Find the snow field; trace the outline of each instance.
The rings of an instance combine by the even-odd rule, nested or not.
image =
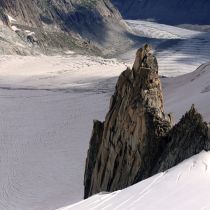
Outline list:
[[[58,209],[61,210],[106,210],[137,210],[141,209],[148,210],[155,210],[159,209],[164,210],[184,210],[188,209],[193,210],[209,210],[210,208],[209,200],[210,194],[210,152],[203,152],[187,160],[175,167],[165,172],[156,175],[137,184],[123,190],[108,194],[100,194],[93,196],[88,199],[73,205]]]
[[[124,64],[117,63],[115,60],[108,60],[92,58],[83,56],[74,55],[65,57],[20,57],[12,56],[1,57],[0,64],[0,100],[1,104],[0,109],[0,210],[51,210],[66,205],[70,204],[82,199],[83,195],[83,178],[86,156],[93,123],[93,119],[104,119],[104,115],[109,105],[110,93],[116,81],[115,75],[118,76],[125,68]]]

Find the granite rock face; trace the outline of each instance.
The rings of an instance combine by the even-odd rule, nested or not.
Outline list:
[[[97,131],[103,134],[101,140],[97,139],[97,144],[99,147],[97,154],[97,159],[94,165],[94,169],[89,172],[87,165],[85,175],[85,198],[101,191],[113,191],[122,189],[135,183],[143,178],[149,176],[159,154],[161,139],[166,136],[171,127],[171,123],[170,116],[165,115],[163,109],[163,98],[160,80],[158,74],[157,60],[150,52],[149,46],[145,44],[144,48],[138,50],[133,69],[128,69],[121,74],[117,83],[115,93],[112,98],[110,108],[105,120],[103,130]],[[91,156],[88,155],[87,163],[92,164]],[[87,183],[87,179],[92,181]]]
[[[186,159],[204,150],[210,150],[210,125],[203,121],[202,117],[197,111],[193,105],[188,113],[186,113],[177,125],[172,126],[172,116],[164,114],[163,105],[163,98],[160,80],[158,74],[158,66],[156,58],[151,53],[151,47],[146,45],[137,51],[136,58],[132,70],[128,69],[121,74],[117,83],[115,92],[112,97],[109,111],[104,122],[95,121],[86,163],[85,178],[84,182],[85,188],[85,198],[97,193],[104,191],[111,192],[125,188],[151,176],[159,172],[165,171]]]

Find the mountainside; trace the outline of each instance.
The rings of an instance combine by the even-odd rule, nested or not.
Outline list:
[[[208,124],[203,121],[202,117],[193,106],[190,109],[176,126],[172,127],[172,116],[164,114],[163,105],[163,100],[161,84],[158,74],[158,66],[156,58],[151,54],[149,46],[145,45],[144,48],[140,48],[137,52],[135,61],[132,70],[128,69],[121,74],[117,83],[115,93],[111,100],[110,109],[103,123],[96,121],[94,127],[87,158],[84,183],[85,187],[85,198],[97,193],[104,191],[111,192],[125,188],[155,174],[166,170],[176,165],[186,159],[204,150],[210,150],[210,141],[208,132]]]
[[[206,0],[176,0],[172,1],[162,0],[122,0],[124,1],[118,0],[112,0],[113,4],[120,10],[123,16],[127,19],[152,19],[158,22],[172,24],[202,24],[200,25],[210,24],[210,18],[209,14],[210,2]]]
[[[36,51],[39,50],[43,52],[49,51],[55,49],[85,49],[97,53],[111,53],[115,50],[113,46],[117,47],[120,41],[127,43],[129,39],[126,37],[127,27],[125,23],[123,22],[119,13],[110,2],[109,0],[101,0],[97,1],[93,0],[55,0],[30,0],[26,1],[22,0],[0,0],[0,23],[1,27],[0,32],[0,53],[6,53],[19,52],[19,54],[29,53],[32,49]]]

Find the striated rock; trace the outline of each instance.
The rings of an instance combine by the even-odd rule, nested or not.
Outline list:
[[[159,80],[157,62],[155,57],[147,51],[149,45],[145,45],[142,49],[138,50],[134,66],[132,70],[128,69],[121,74],[117,83],[115,93],[112,98],[109,112],[104,123],[104,127],[99,131],[93,131],[93,133],[104,133],[100,141],[96,162],[91,164],[95,167],[90,170],[86,166],[85,177],[85,198],[93,194],[103,191],[113,191],[122,189],[135,183],[143,178],[149,176],[156,162],[157,156],[158,158],[161,145],[161,139],[166,136],[171,127],[170,117],[165,115],[163,111],[163,98],[160,79]],[[87,161],[89,165],[92,158],[88,155]]]

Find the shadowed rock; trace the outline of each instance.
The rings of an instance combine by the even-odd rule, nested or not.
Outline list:
[[[90,142],[90,147],[88,151],[88,158],[86,162],[86,172],[84,180],[85,186],[85,197],[88,197],[90,188],[91,181],[91,177],[93,170],[94,169],[97,158],[98,151],[101,144],[102,136],[103,132],[104,124],[99,121],[94,121],[94,123],[92,135]]]
[[[184,160],[189,158],[194,155],[199,153],[204,150],[210,150],[210,142],[208,134],[209,130],[208,129],[208,123],[204,122],[202,117],[200,113],[195,109],[194,105],[192,105],[191,109],[183,116],[179,123],[172,128],[168,135],[166,139],[162,139],[167,143],[165,146],[164,151],[160,157],[154,169],[154,174],[159,172],[164,171],[176,165]]]

